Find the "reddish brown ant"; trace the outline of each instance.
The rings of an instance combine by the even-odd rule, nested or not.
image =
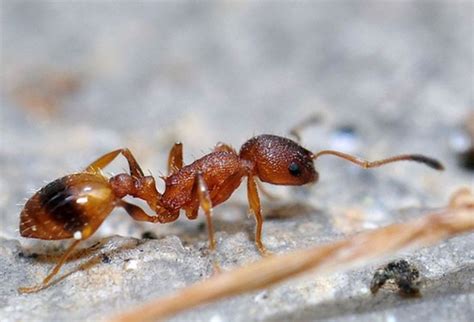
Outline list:
[[[402,155],[372,162],[366,161],[338,151],[326,150],[314,154],[297,143],[289,139],[273,135],[259,135],[245,142],[238,153],[227,144],[218,144],[212,152],[186,166],[183,166],[183,145],[177,142],[170,151],[168,162],[169,175],[163,178],[166,186],[163,195],[157,191],[153,177],[144,175],[141,169],[128,149],[117,150],[107,154],[91,164],[84,172],[67,176],[52,182],[35,194],[27,203],[21,215],[20,231],[22,236],[43,239],[65,239],[74,237],[76,239],[42,283],[34,288],[21,288],[20,292],[33,292],[44,288],[57,272],[80,241],[89,238],[115,206],[124,207],[131,217],[137,220],[152,222],[168,223],[176,220],[182,208],[189,219],[196,219],[199,207],[203,209],[207,219],[210,250],[216,248],[211,218],[213,207],[227,200],[239,186],[243,178],[247,176],[247,192],[250,208],[256,219],[256,228],[255,243],[261,253],[265,254],[266,250],[261,240],[263,220],[257,188],[256,179],[275,185],[302,185],[317,181],[318,175],[314,167],[314,160],[323,155],[333,155],[354,163],[364,168],[372,168],[403,160],[420,162],[440,171],[444,168],[437,160],[421,155]],[[125,173],[114,176],[108,180],[99,171],[112,161],[120,152],[128,159],[131,175]],[[126,194],[145,200],[157,216],[151,217],[138,207],[121,200]]]

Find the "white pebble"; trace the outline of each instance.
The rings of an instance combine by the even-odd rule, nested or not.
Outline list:
[[[125,263],[125,269],[128,270],[136,270],[138,268],[138,264],[137,260],[130,260]]]

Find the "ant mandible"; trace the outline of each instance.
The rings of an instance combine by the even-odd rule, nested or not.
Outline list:
[[[440,171],[444,167],[436,160],[420,154],[400,155],[371,162],[335,150],[324,150],[317,153],[312,153],[293,140],[274,135],[259,135],[245,142],[238,153],[231,146],[221,143],[216,146],[212,152],[188,165],[183,166],[183,145],[177,142],[171,149],[168,160],[168,176],[164,177],[165,189],[162,195],[157,191],[154,178],[145,175],[128,149],[116,150],[103,156],[88,166],[84,172],[66,176],[50,183],[35,194],[26,204],[21,214],[20,233],[25,237],[52,240],[74,238],[75,240],[41,284],[35,287],[18,289],[24,293],[34,292],[47,286],[52,277],[56,274],[80,241],[88,238],[116,206],[123,207],[134,220],[166,223],[176,221],[182,208],[189,219],[196,219],[200,206],[206,215],[208,230],[209,246],[211,250],[215,249],[214,231],[211,218],[213,208],[227,200],[240,185],[244,177],[247,177],[247,193],[250,209],[256,220],[255,242],[258,249],[263,255],[267,252],[261,240],[263,221],[256,179],[271,184],[296,186],[315,182],[319,179],[313,163],[321,155],[332,155],[346,160],[367,169],[399,161],[417,161]],[[125,173],[116,175],[107,180],[99,171],[109,163],[121,152],[129,163],[130,175]],[[149,216],[141,208],[120,199],[127,195],[145,200],[157,216]]]

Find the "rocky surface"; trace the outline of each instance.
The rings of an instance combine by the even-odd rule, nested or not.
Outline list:
[[[445,204],[450,193],[459,186],[474,186],[474,172],[461,167],[457,156],[470,143],[461,125],[473,111],[473,4],[469,2],[335,3],[326,2],[302,3],[156,3],[64,2],[2,1],[1,6],[1,41],[0,232],[0,319],[4,321],[99,320],[149,299],[156,298],[212,275],[212,259],[207,249],[207,234],[202,218],[192,222],[184,219],[162,226],[134,222],[117,209],[100,229],[62,269],[63,280],[38,294],[19,295],[16,288],[40,282],[67,244],[63,242],[35,241],[18,237],[18,217],[23,201],[46,182],[82,168],[101,154],[123,145],[131,148],[144,168],[158,176],[164,173],[168,149],[176,139],[184,143],[186,163],[209,151],[216,142],[224,141],[237,147],[254,134],[269,133],[285,135],[294,124],[314,113],[321,115],[321,122],[303,132],[303,145],[312,150],[327,148],[340,149],[372,159],[405,152],[421,152],[443,160],[447,169],[442,174],[417,164],[403,163],[368,172],[327,156],[316,163],[322,179],[317,185],[297,188],[266,187],[279,196],[279,201],[264,201],[264,242],[271,251],[278,253],[335,240],[349,234],[413,218]],[[469,321],[474,314],[474,234],[469,234],[402,256],[420,269],[422,298],[406,299],[385,288],[373,297],[368,287],[378,265],[326,276],[312,274],[267,290],[226,300],[179,315],[171,320],[216,321],[269,321],[317,319],[336,321]],[[254,221],[248,217],[244,187],[227,203],[215,209],[218,249],[215,256],[225,270],[260,259],[252,240]],[[111,166],[109,172],[119,173],[126,165],[122,160]],[[157,239],[141,238],[148,231]]]

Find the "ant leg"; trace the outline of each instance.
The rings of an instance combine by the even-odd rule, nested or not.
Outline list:
[[[116,158],[121,151],[121,149],[119,149],[110,152],[100,157],[96,160],[86,167],[85,172],[93,172],[95,173],[100,171]]]
[[[215,204],[219,204],[223,202],[228,199],[229,195],[233,192],[240,186],[244,172],[238,171],[231,175],[222,183],[217,187],[215,187],[211,194],[211,200],[213,200]]]
[[[33,293],[41,290],[49,286],[48,284],[51,279],[58,273],[60,269],[76,247],[81,241],[82,240],[75,240],[69,247],[66,251],[62,256],[56,265],[46,277],[39,285],[31,287],[22,287],[17,290],[21,293]]]
[[[311,115],[310,115],[298,123],[290,129],[289,134],[293,136],[296,140],[297,142],[301,142],[301,132],[306,128],[321,121],[321,115],[315,113]]]
[[[108,153],[102,156],[90,164],[85,170],[85,172],[90,172],[97,173],[105,167],[117,157],[120,153],[126,158],[129,165],[131,175],[135,177],[143,177],[144,174],[141,168],[135,158],[131,152],[127,147],[123,149],[119,149]]]
[[[168,159],[168,174],[170,175],[175,173],[183,167],[183,146],[181,142],[176,142],[170,151]]]
[[[157,216],[150,216],[144,211],[139,207],[133,204],[120,200],[119,205],[124,208],[127,212],[134,220],[155,223],[166,223],[175,221],[179,216],[179,211],[173,213],[157,214]]]
[[[187,209],[185,209],[185,213],[187,218],[191,220],[192,220],[196,219],[198,215],[198,211],[199,205],[195,206],[197,207],[191,207]]]
[[[201,207],[205,213],[208,227],[209,246],[210,250],[214,250],[216,244],[214,236],[214,231],[212,221],[212,214],[213,210],[212,207],[212,203],[207,185],[204,180],[202,173],[198,171],[194,184],[193,191],[193,195],[197,195],[198,200]]]
[[[240,185],[243,174],[242,172],[236,172],[228,178],[218,187],[213,190],[211,195],[208,190],[207,186],[202,176],[199,172],[194,184],[192,195],[197,202],[188,208],[185,209],[187,218],[192,220],[197,217],[199,205],[205,211],[208,222],[208,230],[209,234],[210,248],[214,249],[215,241],[213,235],[213,228],[211,219],[212,215],[212,201],[213,199],[216,205],[227,199],[231,192],[232,192]]]
[[[128,148],[125,148],[121,150],[122,155],[125,157],[129,165],[130,172],[132,176],[137,177],[141,177],[145,176],[141,168],[135,158],[131,152]]]
[[[212,253],[216,247],[216,242],[214,236],[214,231],[212,221],[212,214],[213,212],[212,203],[207,185],[205,181],[201,172],[198,172],[195,181],[193,189],[193,195],[197,194],[199,204],[204,211],[207,221],[208,228],[209,248]],[[214,259],[213,261],[214,274],[215,273],[219,274],[221,271],[219,264]],[[198,213],[196,211],[190,210],[185,212],[188,216],[188,211],[191,216]]]
[[[119,206],[123,207],[126,211],[134,220],[155,223],[159,222],[159,220],[158,216],[150,216],[138,206],[135,205],[122,200],[120,200],[119,205]]]
[[[213,152],[228,152],[232,153],[237,154],[237,153],[233,147],[229,145],[222,142],[219,142],[214,148]]]
[[[260,199],[258,193],[257,186],[254,178],[249,175],[247,181],[247,191],[250,208],[253,213],[255,217],[256,223],[256,227],[255,242],[258,249],[262,255],[268,255],[266,248],[263,244],[261,240],[263,223],[263,218],[261,212]]]

